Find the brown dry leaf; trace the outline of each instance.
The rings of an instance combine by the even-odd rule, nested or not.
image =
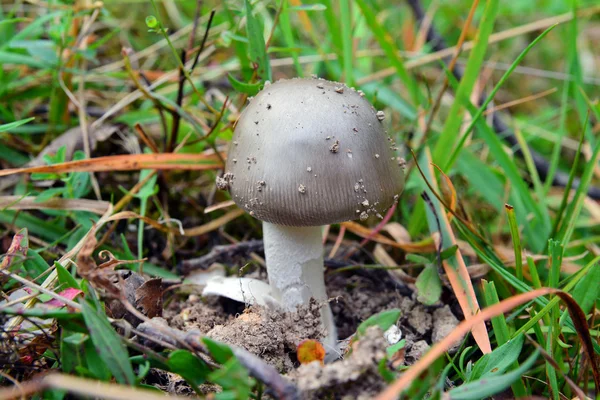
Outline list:
[[[29,242],[28,239],[28,232],[26,228],[23,228],[14,235],[10,245],[6,253],[2,259],[0,263],[0,269],[8,269],[12,263],[15,258],[25,259],[28,249]]]
[[[99,269],[92,255],[97,245],[97,241],[94,234],[94,227],[88,233],[80,250],[76,258],[77,271],[80,276],[86,279],[96,287],[104,289],[109,293],[113,295],[118,295],[118,290],[111,280],[109,275],[114,271],[110,268]]]
[[[98,269],[104,269],[108,268],[114,270],[117,266],[125,264],[131,264],[142,263],[147,259],[129,260],[120,260],[115,257],[110,251],[106,250],[101,250],[98,255],[102,259],[108,260],[98,266]]]
[[[158,278],[146,280],[135,292],[135,306],[145,315],[149,318],[158,317],[162,316],[162,279]]]
[[[192,154],[170,153],[163,153],[161,154],[131,154],[100,157],[82,160],[66,162],[47,166],[40,166],[0,170],[0,177],[22,173],[55,173],[78,172],[123,171],[147,169],[172,170],[176,169],[183,170],[206,170],[223,168],[223,166],[216,154]]]
[[[448,203],[450,210],[456,213],[457,200],[457,196],[455,188],[452,182],[448,176],[442,171],[440,167],[432,163],[432,164],[440,173],[444,179],[443,182],[446,184],[442,186],[442,193],[445,199],[444,199],[447,205]],[[452,223],[453,213],[449,211],[447,213],[447,220]]]

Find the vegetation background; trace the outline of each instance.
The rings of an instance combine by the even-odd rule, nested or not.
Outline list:
[[[147,378],[151,368],[180,374],[196,392],[207,381],[223,388],[216,398],[261,398],[265,391],[285,399],[277,390],[282,378],[216,342],[203,338],[202,347],[176,341],[164,350],[153,350],[123,330],[122,320],[105,316],[108,300],[124,298],[104,270],[129,269],[179,285],[186,261],[206,254],[215,246],[261,237],[260,224],[230,203],[226,193],[215,191],[214,179],[222,173],[222,160],[244,102],[270,80],[315,75],[360,89],[386,116],[385,122],[407,161],[407,185],[398,207],[383,220],[330,226],[330,236],[371,255],[375,243],[382,245],[395,266],[376,257],[350,259],[348,271],[385,268],[415,289],[424,304],[436,304],[443,291],[453,290],[467,321],[411,368],[394,369],[384,362],[380,370],[390,385],[381,397],[483,398],[497,394],[560,399],[600,396],[600,321],[597,306],[600,295],[599,168],[600,139],[600,8],[594,0],[479,1],[357,0],[160,1],[18,0],[0,2],[0,147],[1,319],[3,334],[0,349],[0,398],[28,393],[37,398],[64,398],[67,391],[92,397],[131,398],[154,395]],[[473,329],[457,354],[442,356],[456,338]],[[385,222],[406,228],[400,237],[381,232]],[[389,313],[367,322],[389,327]],[[392,362],[400,348],[393,348],[386,361]],[[101,249],[107,263],[97,266]]]

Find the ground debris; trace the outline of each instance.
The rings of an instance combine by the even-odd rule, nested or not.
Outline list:
[[[308,306],[300,307],[297,312],[287,313],[258,306],[249,307],[239,316],[215,327],[205,334],[216,340],[243,348],[253,354],[257,355],[280,371],[286,372],[294,368],[294,364],[288,354],[294,352],[299,344],[306,339],[314,339],[319,340],[325,337],[320,317],[320,306],[314,301]]]
[[[325,398],[330,391],[341,398],[364,399],[370,399],[384,388],[385,384],[377,369],[378,362],[385,357],[386,342],[383,333],[379,327],[374,326],[367,329],[365,336],[353,345],[353,350],[345,359],[323,366],[318,361],[302,365],[288,376],[298,385],[304,399],[316,399]]]

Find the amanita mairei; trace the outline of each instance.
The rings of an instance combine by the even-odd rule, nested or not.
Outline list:
[[[321,317],[328,334],[324,344],[334,346],[337,337],[324,282],[322,226],[357,219],[365,220],[370,216],[381,216],[397,199],[403,188],[404,178],[403,168],[394,152],[394,144],[383,128],[383,112],[377,112],[361,93],[347,87],[343,84],[319,79],[290,79],[267,85],[249,104],[239,118],[228,154],[225,175],[217,180],[220,188],[228,188],[235,203],[263,222],[266,263],[272,297],[285,309],[290,311],[314,298],[322,305]]]

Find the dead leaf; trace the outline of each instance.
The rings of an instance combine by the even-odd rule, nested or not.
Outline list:
[[[158,317],[162,316],[162,279],[158,278],[151,279],[143,283],[135,292],[135,307],[149,318]]]
[[[27,254],[29,242],[28,239],[28,232],[26,228],[23,228],[14,235],[10,245],[6,253],[2,259],[0,263],[0,269],[8,269],[12,263],[15,258],[19,258],[24,260]]]

